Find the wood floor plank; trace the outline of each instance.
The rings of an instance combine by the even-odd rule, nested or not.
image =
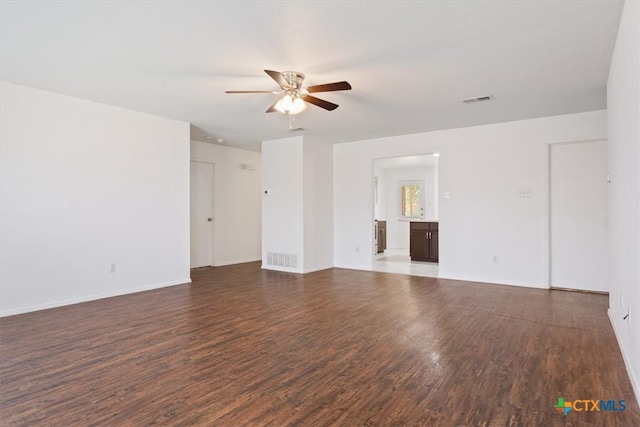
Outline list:
[[[603,295],[533,289],[338,269],[300,275],[260,270],[259,262],[233,266],[193,270],[193,283],[0,319],[0,424],[10,426],[96,425],[113,426],[167,425],[280,426],[286,425],[519,426],[640,426],[640,414],[607,314],[608,298]],[[571,412],[565,417],[553,407],[560,396],[568,401],[576,399],[626,400],[626,411]]]

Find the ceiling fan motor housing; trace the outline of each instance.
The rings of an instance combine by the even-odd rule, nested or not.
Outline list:
[[[300,89],[305,78],[305,75],[302,73],[294,71],[285,71],[281,73],[284,78],[292,89]]]

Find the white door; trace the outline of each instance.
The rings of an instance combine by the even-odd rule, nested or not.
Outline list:
[[[551,234],[550,283],[551,287],[599,291],[608,291],[607,234],[607,190],[606,175],[607,155],[606,140],[588,142],[556,144],[550,146],[550,214]]]
[[[213,193],[214,165],[210,163],[191,161],[190,175],[191,179],[190,188],[190,236],[191,240],[190,261],[191,268],[209,266],[213,265]]]

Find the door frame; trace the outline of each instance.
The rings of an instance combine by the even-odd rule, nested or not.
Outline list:
[[[434,151],[427,152],[411,153],[387,156],[372,157],[370,163],[370,171],[369,175],[370,183],[369,187],[371,192],[370,220],[370,224],[374,224],[376,217],[375,212],[377,200],[377,192],[380,190],[375,172],[376,161],[385,159],[435,155],[436,157],[440,157],[440,150],[432,150]],[[434,177],[436,188],[437,186],[434,196],[434,200],[438,207],[438,222],[440,223],[442,217],[441,212],[441,203],[439,199],[440,189],[440,184],[441,168],[440,159],[438,159],[436,172]],[[371,259],[371,269],[367,271],[375,271],[376,255],[376,247],[372,239],[371,251],[370,255]],[[374,226],[370,226],[370,229],[375,233]],[[439,266],[443,264],[441,258],[439,261]],[[426,182],[424,182],[424,186],[426,186]],[[440,273],[438,273],[438,277],[440,277]],[[410,250],[410,245],[408,249]]]
[[[545,165],[546,169],[544,176],[546,181],[545,186],[547,195],[545,199],[546,207],[545,242],[546,256],[544,257],[546,274],[545,275],[545,284],[547,289],[555,289],[551,287],[551,258],[552,254],[551,241],[551,183],[551,148],[555,145],[562,145],[595,142],[604,140],[608,143],[608,135],[592,135],[592,136],[568,139],[548,141],[545,147],[546,153],[546,160]]]
[[[215,236],[216,232],[215,191],[215,186],[216,164],[213,162],[204,160],[190,159],[190,168],[192,163],[203,163],[212,165],[211,186],[211,209],[213,221],[211,227],[211,241],[210,243],[211,257],[209,266],[213,267],[215,264]],[[189,201],[189,205],[190,219],[191,217],[191,198]],[[189,181],[190,191],[191,195],[191,180]],[[190,235],[191,233],[191,219],[190,221]],[[190,254],[191,252],[191,240],[190,242]],[[190,258],[189,263],[191,266],[191,260]],[[189,254],[189,259],[191,256]]]

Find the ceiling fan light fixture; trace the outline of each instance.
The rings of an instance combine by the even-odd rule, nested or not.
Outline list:
[[[277,111],[290,116],[296,115],[306,110],[309,103],[328,111],[334,111],[339,105],[310,95],[312,93],[352,90],[351,86],[347,81],[343,81],[303,87],[304,74],[293,71],[285,71],[281,72],[264,69],[265,73],[275,81],[279,85],[283,92],[255,91],[224,91],[231,94],[262,93],[284,93],[283,97],[279,99],[264,112],[271,113]]]
[[[290,112],[290,114],[297,114],[307,109],[307,105],[301,97],[296,97],[293,102],[292,108]]]
[[[276,104],[274,108],[283,114],[288,112],[291,108],[293,104],[293,98],[288,94],[287,94],[279,100]]]
[[[307,106],[303,99],[297,94],[287,94],[278,101],[274,107],[276,110],[284,114],[295,115],[300,113],[305,110]]]

